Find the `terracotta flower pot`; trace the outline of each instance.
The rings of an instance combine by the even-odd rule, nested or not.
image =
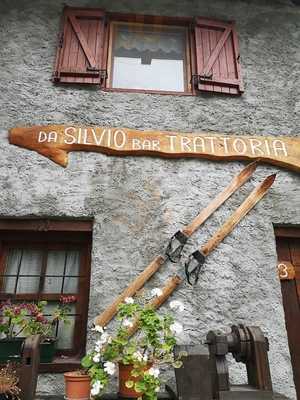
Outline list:
[[[65,385],[65,400],[90,400],[91,382],[90,376],[79,371],[75,371],[64,373]]]
[[[127,388],[126,385],[126,381],[130,381],[137,382],[139,379],[139,377],[133,377],[131,374],[133,367],[131,364],[127,365],[120,363],[119,364],[119,389],[118,396],[124,398],[136,398],[141,397],[141,392],[135,392],[134,387],[132,388]],[[145,371],[151,368],[152,364],[148,364],[144,369]]]

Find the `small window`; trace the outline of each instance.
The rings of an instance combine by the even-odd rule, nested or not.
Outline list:
[[[187,32],[185,27],[148,25],[119,23],[112,23],[111,47],[110,62],[110,82],[109,86],[113,88],[167,91],[183,92],[187,90],[187,62],[186,58]]]
[[[0,221],[0,302],[9,299],[15,302],[37,302],[43,300],[47,301],[45,316],[50,315],[52,310],[59,305],[61,296],[71,296],[74,300],[69,306],[68,324],[58,322],[55,326],[54,333],[57,338],[57,350],[53,365],[41,364],[43,371],[50,371],[59,372],[73,368],[72,362],[79,363],[81,357],[85,351],[85,342],[89,295],[91,223],[87,222],[74,223],[52,220],[49,227],[49,221],[22,221],[12,222]],[[84,226],[85,232],[81,231]],[[66,364],[69,359],[70,365]]]
[[[153,93],[196,95],[202,92],[212,92],[235,95],[240,95],[243,91],[238,40],[234,21],[221,21],[199,17],[171,17],[135,15],[108,13],[99,9],[70,7],[66,6],[63,13],[62,26],[53,77],[55,83],[99,85],[104,91],[139,91]]]

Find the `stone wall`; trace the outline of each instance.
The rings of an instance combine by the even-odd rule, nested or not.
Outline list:
[[[7,144],[7,130],[15,126],[58,123],[119,126],[140,129],[176,130],[186,132],[209,131],[253,135],[299,135],[299,97],[300,9],[287,0],[238,1],[218,0],[209,2],[204,0],[126,0],[69,0],[68,5],[98,7],[111,11],[174,16],[203,16],[236,21],[240,43],[245,92],[241,97],[202,94],[197,97],[103,92],[95,88],[53,86],[51,78],[63,1],[31,0],[2,0],[0,4],[0,90],[2,102],[0,112],[0,217],[33,217],[94,218],[92,265],[92,282],[90,296],[90,321],[143,269],[156,254],[163,250],[168,237],[193,218],[245,164],[238,162],[217,163],[212,161],[187,159],[174,160],[140,157],[119,158],[90,153],[71,153],[69,166],[64,169],[38,154]],[[270,340],[270,361],[274,388],[295,400],[295,395],[282,304],[280,286],[276,273],[276,254],[273,224],[300,224],[299,174],[280,169],[276,182],[268,195],[240,224],[209,258],[197,287],[182,285],[176,294],[186,305],[183,320],[186,330],[185,341],[195,343],[204,339],[207,330],[229,326],[234,322],[260,325]],[[187,251],[204,242],[241,202],[253,187],[267,175],[278,169],[264,165],[259,167],[254,177],[195,234]],[[62,376],[45,375],[40,377],[39,392],[59,393],[63,391]],[[169,275],[180,270],[179,265],[167,264],[148,286],[161,286]],[[241,382],[245,378],[242,370],[234,369],[234,382]]]

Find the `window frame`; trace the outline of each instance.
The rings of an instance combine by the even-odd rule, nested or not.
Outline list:
[[[195,73],[196,64],[195,63],[195,43],[193,29],[193,18],[185,17],[172,17],[132,14],[110,13],[108,11],[104,51],[103,64],[102,68],[108,72],[104,83],[101,89],[108,92],[119,92],[158,94],[188,96],[192,96],[196,95],[196,91],[192,82],[192,77]],[[184,71],[184,79],[185,91],[180,91],[148,90],[149,89],[117,88],[112,87],[112,54],[114,27],[117,24],[139,25],[166,26],[171,26],[186,27],[186,38],[185,55],[186,61]]]
[[[65,221],[43,220],[0,220],[0,275],[3,275],[5,268],[5,259],[8,248],[19,247],[37,248],[44,250],[46,255],[48,250],[57,249],[59,250],[66,249],[80,250],[80,263],[78,285],[77,293],[69,293],[65,295],[75,295],[78,299],[75,304],[75,312],[76,316],[75,320],[73,341],[71,349],[62,350],[58,350],[52,363],[46,363],[40,364],[40,372],[62,372],[69,371],[80,366],[80,360],[85,353],[87,330],[91,265],[92,221]],[[23,301],[52,300],[58,300],[61,294],[59,293],[30,294],[26,293],[22,294],[8,294],[0,292],[0,302],[9,298]],[[1,279],[0,284],[0,289],[4,280]]]

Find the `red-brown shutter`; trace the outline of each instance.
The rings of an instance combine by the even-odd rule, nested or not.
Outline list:
[[[195,34],[196,52],[197,74],[194,78],[194,82],[197,90],[226,93],[237,95],[243,93],[243,86],[239,59],[240,59],[237,35],[234,22],[225,22],[212,20],[204,18],[196,18]]]
[[[102,70],[102,65],[105,29],[104,12],[98,9],[85,9],[65,7],[63,17],[62,28],[56,60],[53,81],[61,83],[98,84],[100,84],[104,76],[105,71]]]

